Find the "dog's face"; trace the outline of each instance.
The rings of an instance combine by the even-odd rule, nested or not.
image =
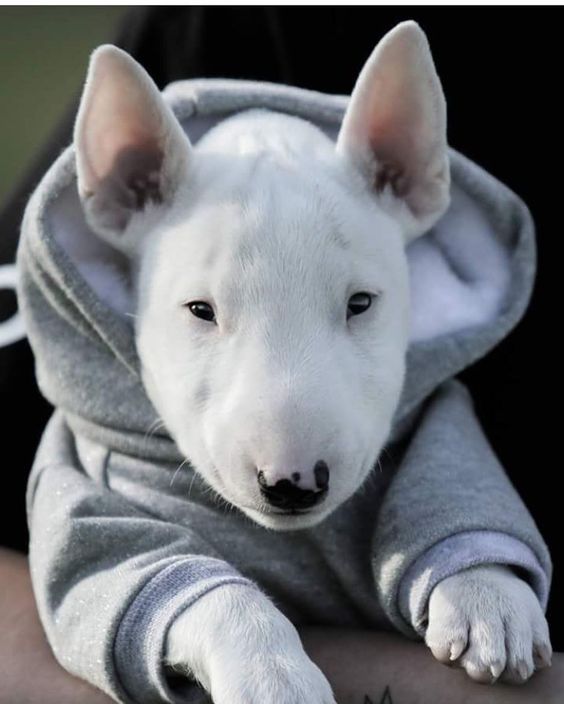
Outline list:
[[[193,155],[192,180],[165,225],[146,242],[137,279],[137,342],[149,395],[183,452],[221,495],[264,525],[286,527],[308,526],[336,507],[357,488],[376,461],[398,399],[403,375],[403,359],[408,329],[407,272],[401,232],[394,220],[381,211],[335,154],[334,144],[312,127],[292,118],[256,114],[238,117],[211,133]],[[272,142],[266,155],[237,153],[238,132]],[[303,139],[297,150],[279,138],[289,132]],[[328,489],[323,491],[323,469],[314,470],[320,460],[328,467]],[[267,488],[283,481],[280,500]],[[323,492],[320,496],[296,491]],[[318,172],[320,157],[325,166]]]
[[[379,43],[359,77],[336,145],[317,128],[297,118],[264,111],[246,112],[222,122],[193,148],[147,75],[130,57],[112,47],[100,48],[94,55],[76,126],[75,138],[80,196],[91,229],[130,259],[135,282],[136,339],[147,393],[183,454],[218,493],[261,525],[282,531],[316,525],[354,492],[372,469],[386,439],[402,387],[409,328],[409,294],[405,244],[429,228],[447,208],[449,184],[444,100],[424,35],[414,23],[402,23]]]

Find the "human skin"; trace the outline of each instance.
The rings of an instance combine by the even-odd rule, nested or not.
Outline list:
[[[338,704],[540,704],[561,704],[564,690],[564,654],[554,653],[552,667],[535,674],[529,682],[520,686],[478,684],[470,680],[463,670],[446,667],[437,662],[424,644],[410,641],[397,634],[347,629],[308,627],[299,629],[306,651],[327,676],[333,688]],[[111,704],[112,700],[98,690],[64,671],[53,656],[47,642],[36,610],[26,558],[20,554],[0,548],[0,704]]]
[[[554,653],[551,667],[535,673],[529,681],[521,685],[508,685],[499,682],[493,685],[480,684],[471,680],[463,669],[444,665],[435,660],[428,648],[420,642],[410,641],[398,634],[359,630],[310,628],[299,631],[306,651],[327,676],[332,686],[338,704],[564,704],[564,653]]]

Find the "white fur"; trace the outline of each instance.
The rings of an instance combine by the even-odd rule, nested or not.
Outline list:
[[[244,585],[228,585],[210,591],[191,606],[175,621],[169,632],[166,662],[176,670],[192,676],[211,694],[214,704],[264,704],[269,701],[278,704],[336,704],[331,689],[324,675],[306,654],[296,629],[262,592]]]
[[[425,37],[415,23],[402,23],[380,42],[358,80],[336,144],[316,127],[298,118],[260,110],[248,111],[219,123],[193,147],[141,67],[117,49],[104,46],[94,54],[75,131],[79,190],[90,230],[80,224],[80,214],[70,193],[60,197],[58,217],[71,215],[71,225],[58,236],[87,279],[115,309],[135,315],[136,339],[146,391],[184,455],[215,490],[261,525],[278,531],[315,526],[356,491],[372,468],[387,437],[403,383],[405,354],[410,336],[410,286],[405,244],[431,227],[445,211],[449,199],[444,100]],[[217,702],[328,703],[334,701],[325,678],[304,653],[295,628],[261,593],[233,584],[205,595],[172,624],[167,641],[167,662],[196,676]],[[543,616],[518,577],[483,569],[472,582],[466,573],[441,582],[430,597],[429,632],[440,649],[467,619],[486,618],[498,641],[507,609],[532,615],[537,631]],[[300,487],[313,488],[313,465],[322,458],[331,469],[327,499],[304,515],[277,515],[258,491],[257,469],[263,469],[271,482],[300,471]],[[480,282],[482,262],[475,263],[476,250],[461,241],[452,253],[446,228],[416,248],[422,266],[411,276],[416,294],[429,285],[428,272],[446,282],[453,278],[449,257]],[[450,310],[463,310],[470,324],[494,314],[500,286],[483,287],[483,301],[475,310],[468,302],[466,290],[455,276],[449,290],[458,292],[450,306],[433,293],[435,316],[415,323],[415,338],[451,327]],[[474,633],[467,665],[499,659],[485,628]],[[375,296],[367,312],[346,320],[346,305],[352,294],[365,291]],[[216,311],[217,325],[192,316],[185,303],[206,300]],[[158,198],[143,198],[143,207],[135,207],[134,182],[156,187]],[[493,277],[502,280],[507,270],[501,254],[490,247]],[[525,654],[526,638],[517,634],[509,643],[508,661]],[[442,606],[449,598],[454,604],[450,621]],[[121,116],[120,126],[112,136],[114,113]],[[118,157],[125,146],[131,159],[125,164]],[[486,233],[477,234],[480,247],[489,240]],[[141,172],[149,157],[149,173]]]
[[[549,665],[552,653],[547,623],[537,598],[528,584],[519,578],[506,566],[489,565],[470,568],[445,579],[437,585],[430,596],[428,608],[428,625],[425,640],[437,659],[446,663],[456,662],[475,680],[488,683],[498,679],[515,684],[524,683],[536,670]]]
[[[312,127],[294,118],[256,111],[232,118],[210,132],[192,155],[192,179],[181,194],[179,211],[169,211],[166,225],[147,240],[138,275],[137,344],[144,367],[144,383],[156,407],[184,453],[219,493],[265,527],[293,530],[316,523],[351,495],[370,471],[389,432],[391,418],[401,391],[408,332],[407,268],[399,227],[381,212],[347,167],[335,158],[333,144]],[[313,488],[312,466],[322,457],[332,470],[327,500],[306,516],[274,516],[260,498],[255,468],[265,468],[271,483],[285,472],[300,471],[304,488]],[[380,296],[362,317],[345,321],[346,301],[354,292],[368,290]],[[217,327],[193,317],[181,303],[201,299],[213,301],[220,321]],[[194,399],[202,382],[209,383],[209,400],[199,406]],[[332,239],[352,240],[347,250]],[[378,239],[372,235],[375,225],[380,231]],[[280,138],[291,133],[292,142]],[[319,177],[319,162],[325,162]]]

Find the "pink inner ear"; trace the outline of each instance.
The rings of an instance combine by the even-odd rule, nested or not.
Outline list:
[[[185,171],[190,145],[179,124],[164,102],[159,91],[144,69],[125,53],[114,47],[101,47],[93,55],[75,129],[78,185],[90,226],[96,232],[113,236],[120,235],[126,228],[134,213],[144,209],[149,202],[160,203],[173,193]]]
[[[135,144],[121,149],[116,155],[109,176],[114,182],[118,181],[125,187],[132,196],[131,207],[135,209],[142,209],[148,200],[158,203],[162,202],[161,183],[160,173],[162,168],[163,156],[162,152],[154,148],[154,145],[141,145]]]
[[[123,185],[136,185],[146,193],[153,193],[156,182],[155,174],[163,166],[164,154],[164,140],[167,122],[166,109],[158,90],[146,72],[129,56],[114,47],[101,47],[93,55],[75,132],[81,189],[83,193],[95,193],[102,183],[110,179]],[[151,189],[141,184],[153,184]]]
[[[95,188],[97,183],[110,175],[123,160],[120,156],[125,150],[130,156],[137,152],[142,155],[151,154],[153,163],[158,153],[159,167],[162,162],[162,148],[159,144],[159,124],[152,118],[150,106],[138,95],[134,95],[139,91],[129,91],[127,102],[115,102],[124,100],[116,95],[114,90],[105,91],[103,87],[92,101],[85,120],[84,141],[84,154],[88,165],[90,186]],[[126,163],[132,163],[129,156]],[[141,162],[147,160],[141,155]]]
[[[114,122],[113,129],[108,129],[108,125],[97,133],[93,130],[91,154],[91,163],[96,177],[101,179],[107,176],[114,169],[120,154],[124,151],[133,152],[138,151],[142,152],[147,151],[151,152],[158,151],[156,140],[138,131],[130,130],[118,131]]]
[[[405,220],[406,231],[415,232],[427,226],[433,213],[440,213],[448,202],[448,170],[446,132],[446,105],[425,36],[414,22],[406,22],[399,25],[385,36],[368,59],[355,85],[339,136],[337,147],[340,152],[347,152],[369,180],[376,193],[381,194],[388,186],[396,199],[407,206],[409,213]]]
[[[388,67],[389,74],[385,77],[379,77],[373,80],[370,93],[366,95],[365,103],[353,128],[359,141],[365,140],[365,148],[369,149],[378,166],[374,178],[374,189],[379,193],[389,184],[398,198],[405,198],[409,192],[425,157],[425,149],[433,135],[425,128],[424,107],[418,99],[419,86],[414,83],[416,77],[393,65]]]

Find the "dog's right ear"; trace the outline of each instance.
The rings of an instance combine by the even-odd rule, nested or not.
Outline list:
[[[169,202],[188,168],[191,146],[177,119],[164,101],[157,87],[144,69],[125,52],[111,45],[103,45],[93,52],[74,130],[74,140],[76,153],[78,188],[86,219],[92,229],[118,248],[127,251],[134,245],[128,241],[126,230],[133,216],[151,205],[165,204]]]
[[[425,34],[414,21],[401,23],[385,35],[375,48],[358,77],[337,141],[337,151],[349,160],[363,176],[382,206],[401,223],[406,241],[410,241],[430,228],[447,209],[450,198],[450,175],[446,128],[446,103]]]

